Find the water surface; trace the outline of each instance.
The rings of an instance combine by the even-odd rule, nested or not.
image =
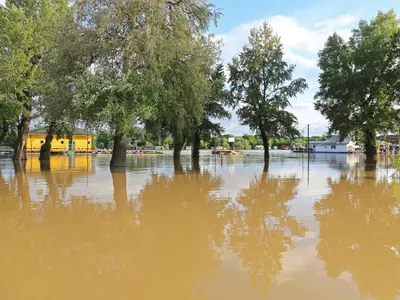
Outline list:
[[[25,166],[14,166],[10,160],[0,158],[0,299],[77,299],[169,299],[174,300],[213,299],[400,299],[400,185],[391,179],[392,171],[383,157],[374,168],[365,168],[362,155],[312,155],[308,163],[306,155],[277,151],[272,153],[269,171],[264,174],[262,154],[249,151],[249,156],[223,159],[206,154],[202,155],[198,166],[191,163],[190,156],[183,156],[180,164],[174,164],[171,156],[130,156],[127,170],[109,170],[109,156],[53,156],[49,167],[41,168],[37,156],[30,156]]]

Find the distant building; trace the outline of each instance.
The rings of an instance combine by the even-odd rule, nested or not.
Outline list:
[[[75,128],[72,134],[72,138],[71,142],[66,136],[61,136],[57,139],[55,135],[51,144],[51,152],[59,153],[62,152],[66,152],[70,150],[74,152],[83,153],[92,151],[92,136],[88,132],[84,130],[79,128]],[[45,143],[45,139],[47,135],[47,129],[43,127],[30,131],[28,135],[27,146],[27,152],[39,152],[41,147]]]
[[[354,152],[357,147],[356,144],[352,141],[350,137],[344,138],[346,139],[340,140],[340,135],[334,135],[329,138],[325,141],[310,141],[310,148],[313,152],[318,153],[350,153]]]

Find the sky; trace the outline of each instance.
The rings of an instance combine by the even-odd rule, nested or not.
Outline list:
[[[319,135],[327,131],[328,123],[321,114],[313,109],[313,98],[318,86],[317,82],[319,70],[317,66],[317,53],[323,46],[328,36],[336,31],[344,37],[349,37],[352,28],[356,27],[360,19],[369,19],[376,15],[379,10],[387,11],[392,8],[400,14],[400,0],[254,0],[209,0],[219,9],[222,14],[217,27],[211,28],[217,37],[223,41],[222,56],[225,63],[229,62],[233,56],[240,52],[243,44],[247,42],[250,29],[261,24],[266,21],[271,25],[275,33],[279,34],[285,50],[285,59],[290,63],[296,65],[295,77],[302,77],[307,80],[309,87],[306,92],[291,101],[292,106],[288,109],[299,119],[299,129],[306,133],[306,125],[310,124],[310,135]],[[234,111],[231,119],[222,121],[227,133],[238,135],[249,132],[249,127],[241,126]],[[0,4],[5,2],[0,0]]]
[[[305,132],[308,123],[310,126],[310,135],[319,135],[327,131],[328,123],[320,113],[313,109],[314,95],[318,88],[318,77],[319,69],[317,65],[317,52],[323,48],[324,43],[329,35],[336,31],[345,38],[350,36],[352,28],[357,27],[359,19],[369,19],[375,16],[379,10],[387,11],[392,8],[400,14],[400,0],[394,0],[289,0],[214,0],[212,1],[223,14],[220,19],[217,27],[213,29],[219,39],[223,40],[222,56],[225,62],[229,62],[233,56],[239,53],[243,45],[247,40],[251,28],[258,26],[267,21],[272,27],[275,33],[279,34],[285,50],[285,58],[289,63],[297,65],[294,78],[302,77],[307,80],[309,87],[306,92],[291,101],[292,107],[288,109],[299,119],[299,129]],[[227,133],[238,135],[249,132],[248,126],[241,126],[234,112],[231,119],[222,121]]]

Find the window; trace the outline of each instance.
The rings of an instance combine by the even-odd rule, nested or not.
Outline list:
[[[88,141],[88,145],[89,144],[92,142]]]
[[[44,144],[44,140],[40,140],[40,144]]]
[[[336,145],[331,145],[331,149],[336,149]]]
[[[60,141],[61,144],[64,144],[64,141]]]

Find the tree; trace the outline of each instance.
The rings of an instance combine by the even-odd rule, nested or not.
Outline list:
[[[305,79],[299,78],[292,81],[292,77],[295,66],[287,64],[283,59],[283,47],[278,36],[274,34],[271,27],[265,22],[261,27],[252,29],[250,35],[248,43],[244,45],[241,53],[233,59],[229,65],[230,75],[229,81],[231,85],[231,91],[234,100],[239,107],[237,114],[243,125],[248,125],[250,129],[260,134],[264,147],[264,158],[267,166],[269,159],[269,152],[268,141],[270,137],[281,137],[294,138],[300,134],[296,127],[297,121],[296,117],[292,114],[284,109],[291,105],[289,100],[305,90],[307,86]]]
[[[223,64],[218,64],[215,68],[211,70],[211,74],[209,82],[210,86],[209,93],[205,99],[203,117],[200,125],[194,128],[193,137],[192,157],[198,158],[199,156],[200,145],[202,139],[210,139],[212,135],[221,135],[224,130],[220,123],[214,121],[213,119],[230,118],[230,113],[224,108],[229,102],[229,93],[224,89],[226,78],[225,80],[224,68]]]
[[[175,49],[169,50],[177,53],[177,58],[171,62],[163,75],[164,86],[165,90],[157,106],[156,123],[160,123],[159,127],[163,127],[167,129],[173,137],[174,159],[180,159],[180,153],[186,142],[192,138],[194,132],[196,147],[199,146],[200,139],[199,138],[201,130],[208,131],[215,126],[207,121],[211,114],[219,114],[220,112],[213,110],[215,102],[210,102],[208,97],[213,97],[210,93],[212,83],[209,79],[209,73],[212,65],[215,48],[214,42],[207,36],[203,36],[199,39],[187,40],[183,45],[174,45]]]
[[[248,140],[243,138],[244,137],[235,137],[235,141],[233,145],[234,149],[237,150],[250,150],[251,148],[250,144]]]
[[[121,0],[107,0],[100,6],[96,0],[77,2],[77,19],[81,28],[81,34],[87,37],[89,44],[94,45],[89,56],[92,60],[83,75],[77,78],[74,87],[76,91],[72,103],[75,111],[79,112],[77,118],[93,126],[107,126],[113,132],[114,138],[113,156],[110,163],[112,167],[125,166],[127,137],[132,126],[138,122],[151,123],[155,120],[174,134],[174,140],[183,146],[187,121],[198,120],[200,116],[189,113],[201,111],[204,92],[202,76],[205,65],[204,57],[206,53],[202,34],[207,30],[209,22],[215,15],[212,6],[202,1],[183,0],[179,1],[144,2],[140,1],[128,2]]]
[[[363,136],[367,158],[373,158],[376,152],[375,140],[377,131],[387,132],[395,129],[399,121],[399,110],[397,105],[399,100],[400,75],[397,61],[400,57],[400,37],[399,22],[394,11],[390,11],[386,13],[380,12],[370,21],[361,20],[357,29],[353,30],[352,35],[347,42],[336,33],[329,37],[323,50],[319,51],[319,60],[318,64],[321,70],[319,77],[319,89],[315,96],[315,108],[323,114],[330,122],[329,133],[339,132],[342,137],[349,135]]]
[[[47,0],[38,1],[34,0],[21,1],[13,0],[7,0],[5,7],[0,6],[0,58],[2,62],[0,66],[0,108],[5,107],[12,112],[8,119],[2,118],[0,113],[0,120],[3,125],[18,119],[18,137],[13,160],[26,160],[26,142],[33,110],[34,99],[41,94],[41,89],[45,84],[43,80],[43,67],[56,46],[55,38],[61,27],[65,16],[68,15],[69,8],[67,0],[57,0],[53,1]]]

